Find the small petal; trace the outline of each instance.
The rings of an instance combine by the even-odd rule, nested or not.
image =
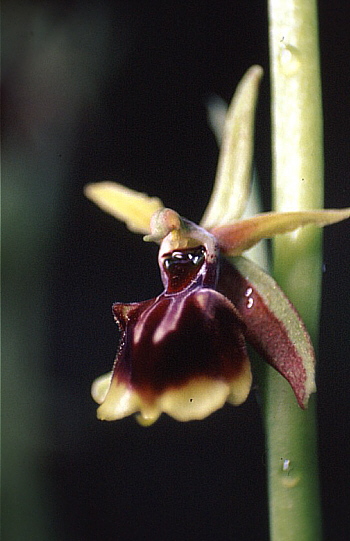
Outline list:
[[[225,255],[234,256],[240,255],[243,251],[247,250],[259,242],[262,238],[270,238],[276,235],[293,231],[303,226],[312,224],[321,227],[335,223],[346,219],[350,217],[350,208],[343,209],[313,210],[281,213],[271,212],[260,214],[248,219],[242,220],[229,225],[214,227],[211,231],[218,241],[221,250]]]
[[[218,290],[225,294],[233,302],[246,326],[245,338],[257,351],[270,364],[285,377],[293,389],[299,404],[303,409],[307,406],[309,395],[315,391],[315,357],[310,338],[301,319],[296,310],[274,280],[254,263],[243,257],[230,258],[231,266],[226,260],[222,261],[218,286]]]
[[[227,113],[214,188],[207,208],[200,224],[206,228],[229,223],[241,216],[246,205],[250,189],[254,136],[254,120],[259,84],[263,74],[261,66],[252,66],[247,72],[239,84]]]
[[[164,206],[160,199],[156,197],[150,197],[143,193],[138,192],[116,183],[107,181],[105,182],[95,183],[86,185],[84,189],[85,195],[103,210],[124,222],[130,230],[136,233],[146,234],[150,232],[150,222],[153,214]]]

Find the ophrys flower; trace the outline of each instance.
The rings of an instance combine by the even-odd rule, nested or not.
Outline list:
[[[112,312],[123,334],[113,371],[95,381],[92,391],[94,399],[99,403],[98,416],[102,419],[119,419],[136,412],[145,424],[153,423],[163,411],[179,420],[202,419],[229,401],[234,404],[241,404],[249,394],[252,378],[245,342],[251,343],[264,359],[281,373],[291,383],[300,407],[306,407],[309,396],[315,389],[315,357],[309,336],[296,311],[272,278],[256,265],[240,254],[264,238],[291,231],[308,224],[323,226],[350,217],[350,210],[307,210],[303,212],[267,213],[243,220],[237,220],[244,210],[249,191],[252,149],[254,108],[261,69],[253,66],[242,81],[228,113],[213,196],[200,226],[181,217],[174,211],[164,208],[159,198],[151,198],[110,182],[86,186],[86,195],[107,211],[124,220],[132,231],[147,234],[146,239],[161,243],[158,260],[165,291],[154,299],[131,304],[115,303]]]

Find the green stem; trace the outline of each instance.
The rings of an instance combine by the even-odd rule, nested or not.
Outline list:
[[[269,21],[271,68],[272,114],[272,128],[274,209],[278,211],[299,210],[323,206],[323,193],[322,114],[318,48],[317,9],[315,0],[269,0]],[[266,373],[265,413],[268,461],[268,475],[271,541],[321,541],[321,520],[317,458],[316,404],[314,395],[306,412],[301,410],[286,382],[271,369]],[[274,243],[274,276],[302,316],[316,346],[317,339],[321,286],[321,235],[319,230],[308,226],[291,234],[279,236]]]

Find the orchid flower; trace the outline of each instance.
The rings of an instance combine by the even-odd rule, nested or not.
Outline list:
[[[228,402],[237,406],[245,401],[251,389],[252,377],[246,343],[251,344],[256,351],[288,381],[301,408],[306,408],[310,394],[315,391],[315,355],[308,333],[296,310],[271,276],[242,254],[261,240],[309,225],[322,227],[350,217],[350,210],[314,210],[280,213],[270,212],[259,214],[251,218],[241,219],[249,195],[253,147],[255,106],[262,69],[254,65],[246,74],[239,85],[227,114],[213,194],[199,226],[164,206],[160,200],[132,190],[111,181],[87,185],[84,194],[104,210],[124,221],[131,231],[144,234],[144,240],[160,243],[158,260],[164,291],[156,298],[140,302],[113,304],[113,314],[122,335],[113,371],[97,379],[92,386],[92,396],[99,405],[98,417],[103,420],[116,420],[135,413],[142,424],[151,424],[164,412],[181,421],[204,418]]]

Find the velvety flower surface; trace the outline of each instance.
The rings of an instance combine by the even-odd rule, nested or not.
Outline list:
[[[239,87],[228,113],[213,194],[200,226],[180,217],[177,213],[164,207],[161,201],[110,182],[87,185],[85,194],[106,211],[125,221],[131,231],[146,234],[145,239],[160,243],[158,262],[165,290],[155,299],[128,304],[114,303],[113,314],[122,335],[113,371],[97,379],[92,386],[92,397],[99,403],[98,414],[99,419],[114,420],[136,413],[143,424],[152,424],[163,411],[181,421],[204,418],[227,402],[238,405],[246,399],[251,388],[252,376],[246,349],[246,341],[289,382],[301,407],[305,408],[311,393],[315,391],[315,357],[309,336],[297,312],[271,276],[241,254],[261,240],[308,225],[324,226],[350,217],[350,210],[307,210],[303,212],[267,213],[243,220],[238,220],[244,209],[249,191],[254,109],[261,68],[254,66],[248,72]]]

